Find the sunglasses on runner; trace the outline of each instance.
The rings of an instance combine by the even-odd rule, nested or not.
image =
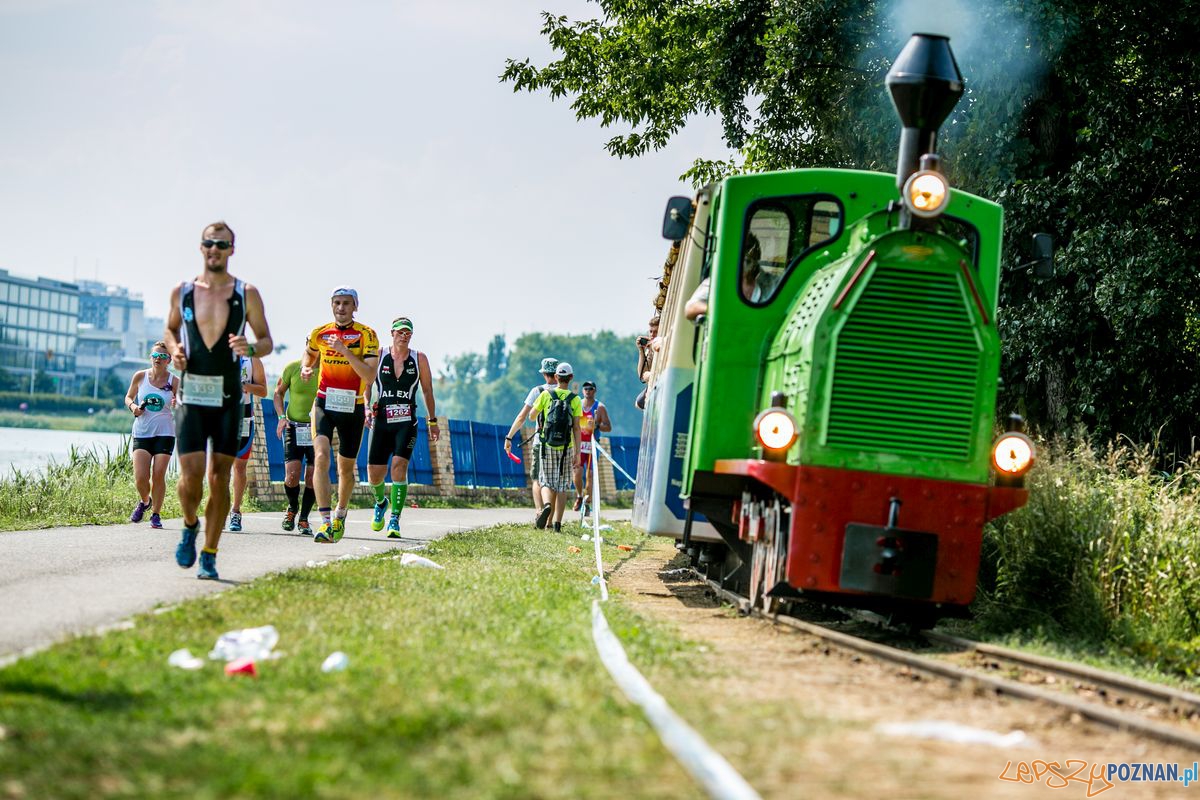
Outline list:
[[[221,251],[228,250],[233,246],[232,242],[225,240],[204,239],[201,243],[202,248],[208,249],[214,247]]]
[[[156,352],[149,355],[151,358],[157,360],[168,360],[172,357],[166,353],[160,353]]]

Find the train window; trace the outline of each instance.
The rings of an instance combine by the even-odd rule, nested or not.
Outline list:
[[[739,265],[740,293],[743,300],[752,305],[765,305],[774,298],[789,272],[805,254],[837,237],[841,231],[842,206],[834,197],[827,195],[805,195],[756,201],[748,209]]]

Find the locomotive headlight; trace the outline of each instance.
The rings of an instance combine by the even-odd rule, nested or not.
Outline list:
[[[1004,433],[993,446],[992,461],[993,465],[1000,475],[1011,477],[1019,477],[1024,475],[1033,465],[1035,458],[1034,447],[1030,439],[1023,434],[1015,432]]]
[[[944,176],[937,172],[929,170],[922,170],[912,174],[905,183],[902,192],[902,199],[906,207],[913,215],[924,218],[936,217],[944,210],[949,198],[949,188]]]
[[[754,423],[754,430],[758,440],[765,450],[780,453],[790,448],[797,438],[797,425],[793,416],[784,409],[773,407],[765,410],[758,415]]]

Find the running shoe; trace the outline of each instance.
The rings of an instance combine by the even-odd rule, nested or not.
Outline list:
[[[198,533],[199,522],[195,526],[190,528],[185,526],[182,530],[182,536],[176,551],[176,560],[178,565],[182,568],[189,568],[195,564],[197,557],[196,541]]]
[[[335,517],[332,523],[331,537],[333,542],[335,543],[341,540],[345,532],[345,518]]]
[[[295,530],[295,524],[296,512],[290,509],[285,512],[285,516],[282,522],[282,530],[289,532]]]
[[[197,578],[203,580],[217,580],[219,577],[216,568],[216,553],[212,553],[201,551],[200,556],[200,563],[197,574]]]
[[[553,530],[556,532],[561,532],[562,528],[561,527],[561,522],[557,522],[553,523]]]
[[[332,532],[332,525],[328,522],[323,522],[318,529],[314,537],[314,542],[319,543],[333,543]]]
[[[149,524],[152,529],[162,529],[163,527],[159,513],[152,513]]]
[[[582,496],[577,496],[573,506],[573,511],[579,511],[581,508],[583,500]]]
[[[231,512],[228,530],[232,532],[242,532],[242,517],[241,512]]]
[[[131,523],[137,523],[141,522],[146,511],[150,508],[149,504],[139,500],[132,512],[129,519]]]
[[[383,529],[384,525],[384,517],[389,505],[389,499],[385,497],[375,504],[373,520],[371,526],[373,531],[379,531]]]
[[[299,520],[297,529],[300,534],[311,537],[313,534],[310,523],[306,520]]]
[[[544,504],[535,521],[535,527],[539,529],[545,529],[552,512],[552,507],[550,503]]]
[[[402,538],[400,532],[399,519],[399,515],[391,515],[387,525],[387,534],[388,538]]]

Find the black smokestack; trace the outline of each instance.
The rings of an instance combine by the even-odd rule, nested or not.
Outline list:
[[[935,151],[938,128],[953,109],[963,92],[963,80],[946,36],[918,33],[912,36],[887,74],[886,83],[903,126],[901,137],[897,173],[897,185],[900,189],[909,176],[918,169],[920,156]]]

